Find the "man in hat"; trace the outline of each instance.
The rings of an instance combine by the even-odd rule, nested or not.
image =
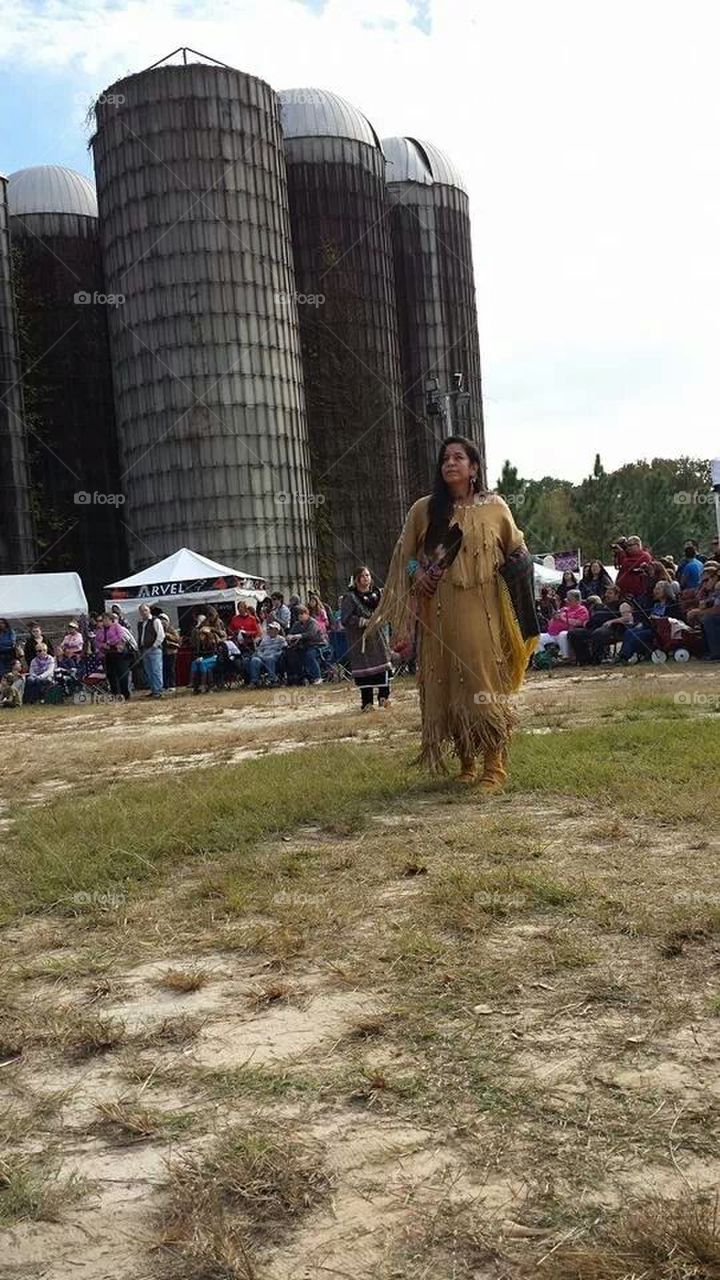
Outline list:
[[[281,631],[279,622],[271,620],[267,626],[267,634],[262,637],[255,651],[246,661],[246,674],[251,687],[258,687],[260,678],[263,672],[267,674],[271,683],[275,684],[279,683],[278,666],[283,659],[287,648],[287,642]]]

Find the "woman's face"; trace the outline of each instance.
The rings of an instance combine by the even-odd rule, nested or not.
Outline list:
[[[602,566],[599,561],[595,560],[590,564],[590,573],[593,578],[600,577],[602,572]]]
[[[364,592],[370,590],[372,583],[371,575],[367,569],[363,569],[363,571],[358,575],[357,584],[360,590]]]
[[[471,461],[463,446],[456,444],[451,444],[445,449],[441,467],[443,479],[448,486],[459,491],[469,488],[477,475],[477,464]]]
[[[563,583],[574,587],[574,576],[571,570],[566,570],[563,575]]]

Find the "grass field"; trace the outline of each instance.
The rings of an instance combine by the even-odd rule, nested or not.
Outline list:
[[[399,685],[393,711],[361,717],[347,688],[259,694],[237,693],[124,707],[32,708],[3,716],[0,797],[0,1280],[306,1280],[720,1280],[716,1187],[720,1168],[720,902],[717,829],[720,690],[713,667],[532,675],[521,696],[508,791],[492,798],[416,772],[418,717],[416,690]]]

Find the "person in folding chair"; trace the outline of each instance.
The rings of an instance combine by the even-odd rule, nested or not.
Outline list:
[[[507,752],[514,720],[510,696],[519,689],[539,634],[534,602],[532,561],[506,502],[480,487],[481,456],[474,442],[453,435],[445,440],[439,452],[433,492],[412,505],[394,552],[382,602],[367,627],[369,635],[389,621],[395,650],[411,642],[413,629],[418,623],[418,677],[422,722],[422,745],[419,761],[435,772],[447,772],[447,753],[453,750],[461,765],[460,780],[488,791],[501,790],[506,778]]]

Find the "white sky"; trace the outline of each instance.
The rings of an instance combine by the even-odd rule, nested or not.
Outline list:
[[[707,0],[414,0],[231,0],[18,0],[0,19],[0,68],[33,83],[51,75],[67,86],[48,113],[45,155],[28,154],[25,163],[75,162],[83,112],[80,102],[121,74],[141,69],[184,43],[268,80],[276,88],[317,85],[345,95],[370,117],[379,133],[426,137],[447,151],[465,174],[470,192],[485,391],[485,418],[491,483],[507,455],[527,477],[552,474],[577,480],[589,471],[599,449],[608,468],[639,457],[720,454],[716,385],[720,331],[720,95],[717,70],[720,4]]]

